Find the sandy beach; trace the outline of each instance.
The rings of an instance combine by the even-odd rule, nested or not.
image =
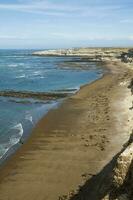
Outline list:
[[[84,86],[74,95],[66,99],[60,107],[52,110],[39,122],[33,131],[30,139],[0,168],[0,200],[61,200],[65,199],[90,200],[100,200],[105,194],[108,188],[109,182],[108,172],[113,168],[113,164],[110,162],[115,155],[119,152],[127,141],[132,131],[132,127],[133,119],[131,107],[132,107],[132,98],[130,89],[128,87],[133,74],[132,70],[124,64],[120,62],[107,62],[102,65],[108,69],[108,70],[102,78],[90,84]]]

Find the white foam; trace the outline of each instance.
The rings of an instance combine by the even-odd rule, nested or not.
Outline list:
[[[33,124],[33,117],[28,113],[25,117],[25,119],[29,121]]]
[[[19,130],[19,135],[22,136],[23,134],[23,128],[21,123],[18,124],[13,127],[12,128],[12,129],[16,129]]]
[[[69,90],[79,90],[80,88],[80,86],[76,86],[78,87],[74,87],[66,88]]]
[[[38,75],[42,75],[42,72],[40,71],[37,71],[33,72],[33,75],[37,76]]]
[[[11,129],[15,129],[19,130],[18,135],[19,136],[14,135],[10,137],[12,138],[10,138],[8,143],[2,144],[0,144],[0,159],[7,153],[10,148],[19,143],[20,140],[23,134],[23,128],[21,123],[18,124],[11,128]]]
[[[10,141],[11,147],[18,143],[19,143],[20,139],[21,138],[17,138],[13,136],[13,137],[10,138]]]
[[[17,76],[16,78],[25,78],[26,77],[25,73],[24,75]]]
[[[17,67],[19,65],[15,64],[11,64],[7,66],[11,67]]]
[[[5,155],[10,148],[9,146],[9,148],[5,148],[4,145],[0,145],[0,159]]]

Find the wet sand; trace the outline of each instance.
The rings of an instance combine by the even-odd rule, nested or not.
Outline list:
[[[82,87],[78,93],[64,101],[64,102],[60,107],[50,111],[36,126],[29,140],[18,150],[16,154],[1,167],[0,172],[0,200],[62,200],[72,196],[74,192],[78,191],[82,185],[101,171],[106,164],[122,149],[122,145],[127,141],[131,132],[133,120],[132,117],[132,98],[130,89],[127,88],[130,80],[133,74],[132,70],[121,63],[116,62],[112,63],[106,63],[105,65],[110,71],[100,79],[91,84]],[[87,196],[78,199],[93,200],[97,199],[97,192],[96,187],[90,190],[87,188],[88,191]]]

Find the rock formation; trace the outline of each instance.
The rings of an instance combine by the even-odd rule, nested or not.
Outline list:
[[[33,55],[40,56],[74,56],[87,57],[89,61],[94,61],[98,62],[105,61],[117,61],[118,59],[126,63],[130,63],[133,62],[133,49],[125,48],[71,48],[73,49],[68,49],[50,50],[38,51],[33,53]]]
[[[121,60],[126,63],[132,63],[133,61],[133,49],[129,49],[127,53],[123,52],[121,55]]]
[[[102,199],[105,200],[133,200],[133,142],[131,142],[119,156],[117,160],[116,165],[112,173],[112,185],[110,189],[110,192]],[[133,137],[133,135],[130,136]],[[133,141],[131,137],[131,140]]]

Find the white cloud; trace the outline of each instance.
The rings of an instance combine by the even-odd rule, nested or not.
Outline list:
[[[58,11],[63,12],[63,11],[67,12],[71,12],[80,10],[80,7],[74,7],[62,4],[58,4],[58,5],[56,4],[45,1],[46,2],[42,1],[31,1],[27,3],[8,4],[0,4],[0,9],[13,10],[21,11],[25,12],[38,11],[42,12],[43,11]]]
[[[113,13],[110,11],[114,11],[113,12],[118,10],[121,9],[121,6],[115,5],[93,5],[95,6],[87,5],[78,5],[76,4],[70,5],[66,3],[51,3],[50,1],[42,0],[43,1],[37,0],[33,0],[27,1],[23,0],[19,0],[19,2],[15,4],[0,4],[0,9],[3,10],[9,10],[22,12],[26,12],[33,13],[50,15],[61,16],[71,14],[75,14],[80,15],[80,14],[85,17],[86,16],[96,16],[100,15],[104,16]]]
[[[7,40],[24,40],[29,38],[26,36],[18,36],[12,35],[14,36],[10,35],[0,35],[0,40],[4,40],[2,39]]]

